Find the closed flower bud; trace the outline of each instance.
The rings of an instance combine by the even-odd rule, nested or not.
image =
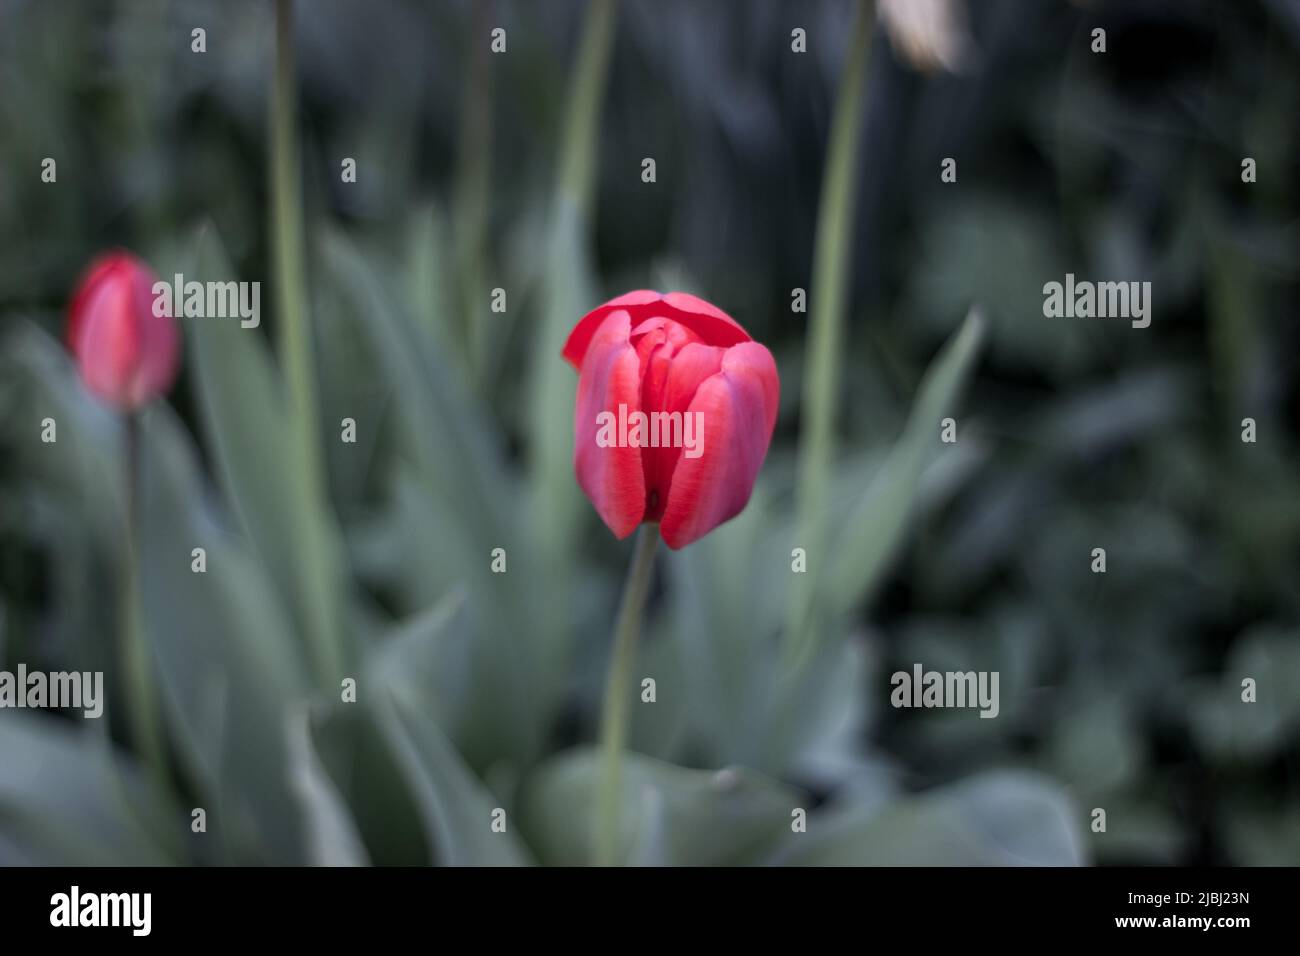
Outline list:
[[[70,305],[67,339],[82,380],[89,391],[104,402],[122,411],[132,411],[169,390],[178,371],[180,338],[176,320],[163,308],[156,309],[153,287],[157,277],[143,261],[128,252],[115,251],[95,259],[80,282]]]
[[[583,316],[571,333],[561,353],[580,373],[574,425],[577,481],[609,529],[621,540],[643,522],[657,522],[668,547],[681,548],[738,514],[746,505],[771,440],[777,415],[779,382],[773,356],[734,320],[713,305],[689,294],[636,291],[612,300]]]

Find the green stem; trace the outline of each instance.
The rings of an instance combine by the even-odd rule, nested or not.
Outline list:
[[[598,302],[589,275],[589,214],[595,204],[595,170],[599,144],[600,116],[616,29],[617,4],[610,0],[591,0],[587,6],[581,44],[568,86],[563,129],[551,201],[547,266],[540,297],[541,315],[529,376],[528,457],[531,514],[538,551],[553,556],[542,568],[539,586],[548,596],[535,622],[542,670],[553,675],[562,673],[572,652],[571,625],[574,588],[573,536],[580,523],[583,500],[573,479],[571,420],[577,379],[566,363],[556,359],[575,320]]]
[[[631,673],[642,615],[652,576],[653,559],[659,536],[657,524],[647,523],[640,530],[623,592],[617,620],[606,685],[601,727],[602,764],[598,808],[598,827],[595,859],[598,865],[611,867],[617,860],[620,823],[621,773],[622,753],[627,732],[629,696],[631,692]]]
[[[558,551],[567,548],[579,496],[573,487],[569,424],[574,394],[571,369],[555,359],[577,315],[583,314],[593,304],[581,298],[589,292],[577,288],[585,273],[575,258],[582,257],[588,231],[587,217],[593,204],[600,107],[604,99],[617,10],[613,0],[591,0],[588,6],[580,49],[570,82],[549,228],[548,265],[543,290],[543,325],[533,371],[530,428],[531,464],[539,537],[545,547]],[[562,593],[565,587],[558,584],[551,590]]]
[[[301,199],[298,178],[296,67],[292,0],[277,0],[275,68],[271,120],[272,158],[272,242],[281,357],[284,366],[294,431],[289,440],[295,443],[299,458],[304,464],[300,494],[315,508],[326,508],[323,458],[319,450],[315,375],[311,326],[308,320]],[[326,581],[315,578],[302,580],[299,606],[304,609],[307,639],[321,686],[335,686],[345,666],[342,638]],[[310,521],[305,526],[307,540],[300,542],[304,550],[316,554],[329,548],[329,543],[320,539],[321,521]]]
[[[163,786],[166,781],[165,753],[159,720],[155,686],[139,610],[139,573],[136,543],[137,507],[140,470],[140,441],[138,413],[126,412],[124,416],[125,504],[125,563],[121,599],[121,636],[119,650],[126,694],[126,705],[130,737],[141,759]]]
[[[557,194],[577,207],[579,220],[585,220],[592,200],[599,114],[605,91],[617,10],[614,0],[591,0],[587,11],[586,22],[576,65],[568,92],[560,161],[557,172]]]
[[[315,435],[315,387],[311,356],[311,332],[305,313],[305,282],[302,249],[301,205],[297,182],[298,162],[295,124],[297,111],[293,0],[276,0],[276,45],[274,91],[272,110],[272,156],[273,242],[277,276],[276,288],[283,356],[291,399],[306,434]],[[312,441],[310,454],[313,461],[319,456]]]
[[[499,318],[487,308],[487,267],[492,124],[489,54],[487,43],[474,43],[470,57],[461,112],[455,195],[456,252],[459,263],[460,285],[458,290],[461,313],[465,318],[464,347],[474,387],[481,387],[487,356],[487,345],[495,330],[487,327]],[[496,17],[489,0],[474,5],[473,28],[475,37],[487,36]]]
[[[794,576],[787,608],[785,647],[787,669],[799,669],[813,648],[816,625],[812,614],[817,575],[826,563],[826,523],[824,511],[830,490],[830,474],[834,456],[834,426],[840,379],[844,317],[859,162],[858,156],[864,110],[866,70],[874,20],[871,3],[859,0],[849,55],[837,97],[819,207],[814,253],[811,314],[802,405],[806,421],[800,441],[796,493],[798,540],[793,543],[806,550],[808,571]]]

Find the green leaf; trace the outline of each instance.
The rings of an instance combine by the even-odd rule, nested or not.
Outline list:
[[[74,731],[69,723],[54,718],[7,714],[0,721],[0,836],[0,860],[41,865],[82,866],[165,865],[173,861],[165,846],[176,846],[182,821],[170,817],[135,768],[91,733]]]
[[[501,757],[501,739],[490,732],[495,722],[512,710],[502,688],[477,670],[481,657],[479,646],[491,636],[479,635],[470,627],[464,591],[457,590],[392,629],[389,635],[379,642],[367,663],[366,684],[386,689],[405,699],[418,700],[471,763],[476,755],[485,760]]]
[[[715,771],[691,770],[628,752],[623,759],[620,858],[633,865],[743,865],[760,859],[788,832],[793,808],[807,803],[804,797],[772,780],[740,767]],[[525,784],[523,812],[525,830],[543,863],[554,865],[585,865],[592,860],[596,793],[601,768],[598,750],[592,747],[563,753],[541,766]]]
[[[867,643],[840,639],[846,630],[836,621],[835,639],[825,639],[794,676],[781,671],[778,645],[783,603],[791,573],[788,524],[772,513],[760,484],[744,513],[687,549],[666,555],[671,609],[664,631],[677,650],[682,678],[676,690],[660,684],[659,694],[678,695],[689,725],[691,755],[708,766],[740,765],[830,788],[859,769],[858,753],[867,721],[861,693],[873,663]]]
[[[368,854],[348,807],[317,755],[311,736],[307,710],[290,715],[288,729],[291,787],[301,807],[300,817],[304,833],[303,839],[307,864],[318,866],[363,866],[369,863]]]
[[[901,436],[871,486],[843,521],[832,543],[830,566],[821,595],[830,614],[844,614],[872,593],[904,535],[925,466],[940,445],[939,430],[942,418],[955,415],[958,394],[975,362],[983,336],[984,322],[978,310],[972,310],[958,332],[950,339],[923,378],[918,397]]]
[[[425,821],[418,788],[410,785],[411,770],[400,749],[392,744],[391,698],[418,700],[438,727],[454,728],[484,694],[467,669],[473,634],[466,631],[464,594],[453,592],[422,612],[394,627],[373,645],[361,671],[359,705],[335,704],[319,717],[315,738],[320,754],[375,862],[386,864],[425,864],[436,855],[436,847],[425,853]]]
[[[255,328],[243,328],[238,321],[206,317],[186,322],[185,336],[194,370],[202,422],[226,499],[294,617],[305,646],[333,687],[349,654],[337,649],[343,640],[340,625],[346,587],[340,534],[332,516],[322,503],[303,493],[312,464],[300,451],[282,384],[263,336]],[[208,227],[197,237],[194,273],[210,281],[228,281],[234,274],[213,230]]]
[[[143,466],[139,537],[142,624],[157,661],[170,729],[179,737],[185,757],[203,789],[210,820],[219,826],[237,860],[290,863],[303,859],[298,829],[285,823],[296,818],[297,807],[289,788],[286,713],[309,693],[307,677],[288,618],[257,561],[216,523],[207,503],[194,448],[167,405],[156,403],[141,415]],[[206,572],[192,571],[192,549],[206,549]]]
[[[1083,862],[1076,811],[1056,787],[1040,776],[1014,771],[1000,771],[981,775],[947,787],[880,806],[874,804],[833,809],[809,817],[807,833],[790,833],[768,862],[775,865],[846,866],[1074,866]]]
[[[762,747],[764,717],[770,706],[769,693],[778,675],[774,642],[779,629],[780,613],[771,609],[769,598],[783,596],[790,569],[787,552],[767,534],[765,502],[761,484],[744,512],[688,548],[666,554],[662,561],[669,574],[671,609],[668,633],[679,649],[684,680],[682,685],[694,737],[705,747],[709,765],[739,764],[756,767]]]
[[[528,413],[529,467],[535,529],[541,546],[557,556],[551,574],[559,584],[570,567],[569,553],[581,512],[582,498],[574,478],[572,465],[573,415],[578,376],[560,354],[570,331],[580,317],[598,304],[591,272],[586,232],[575,204],[562,200],[558,203],[548,245],[548,266],[542,292],[543,315],[531,348],[530,388]]]
[[[407,234],[402,261],[403,279],[407,291],[406,298],[412,305],[416,327],[420,329],[435,348],[444,351],[454,346],[457,336],[452,322],[455,311],[452,304],[455,298],[449,275],[449,239],[441,208],[436,202],[426,202],[414,211],[407,225]]]
[[[464,606],[464,595],[460,592],[454,592],[411,619],[400,623],[376,646],[367,662],[367,681],[377,681],[401,694],[416,697],[426,694],[434,682],[459,674],[443,675],[439,671],[444,662],[446,645]]]
[[[13,448],[23,471],[63,492],[78,505],[79,516],[98,544],[107,549],[120,550],[124,504],[121,425],[118,417],[89,395],[82,385],[65,349],[39,327],[20,321],[7,331],[0,353],[1,368],[10,384],[23,383],[14,416],[3,420],[7,448]],[[38,425],[46,416],[56,420],[58,442],[42,443]]]
[[[859,634],[850,634],[842,639],[827,642],[789,684],[775,682],[768,694],[770,700],[781,702],[781,706],[769,706],[767,730],[762,739],[762,769],[789,776],[828,791],[861,771],[868,718],[867,694],[876,666],[872,645]]]
[[[554,191],[548,213],[546,263],[541,292],[541,317],[531,344],[527,428],[529,483],[532,526],[538,551],[548,557],[538,576],[548,599],[537,608],[536,624],[546,657],[562,661],[571,650],[570,629],[574,599],[574,539],[582,511],[582,499],[572,475],[572,420],[577,378],[560,354],[569,331],[581,316],[597,304],[589,250],[589,220],[594,199],[600,113],[604,101],[617,15],[615,0],[593,0],[587,6],[581,43],[569,81]]]
[[[289,620],[258,561],[218,523],[207,496],[195,449],[168,406],[158,401],[141,413],[142,465],[138,536],[142,627],[156,663],[169,728],[196,783],[214,835],[219,834],[235,860],[294,863],[300,859],[297,835],[283,823],[296,815],[285,775],[285,742],[280,732],[286,705],[307,692],[305,671]],[[107,490],[120,492],[121,463],[113,448],[120,436],[110,417],[83,396],[58,344],[33,327],[20,338],[21,352],[39,373],[34,400],[60,417],[60,442],[48,447],[58,459],[46,462],[76,488],[97,489],[87,500],[91,515],[114,517],[120,504]],[[207,573],[190,571],[193,548],[206,548]],[[106,544],[113,547],[122,532],[120,524],[105,528]]]
[[[535,548],[520,510],[518,488],[505,471],[494,426],[451,363],[444,362],[393,299],[375,270],[344,235],[330,232],[323,241],[323,253],[383,375],[391,385],[398,449],[388,477],[392,507],[388,532],[368,553],[407,555],[401,566],[387,568],[405,590],[406,607],[425,607],[452,589],[464,592],[471,640],[467,647],[468,685],[477,689],[471,703],[478,720],[458,719],[446,728],[469,758],[479,760],[506,755],[518,761],[533,758],[563,687],[563,666],[551,635],[567,635],[568,619],[546,621],[554,592],[546,588],[546,579],[558,556]],[[504,579],[490,570],[492,550],[505,548],[511,568],[530,571],[507,579],[522,583],[503,588]],[[480,738],[472,742],[462,731]]]
[[[425,847],[426,841],[418,807],[374,713],[371,698],[379,699],[364,677],[359,683],[358,703],[344,703],[337,699],[319,710],[312,709],[311,738],[315,752],[342,800],[370,859],[377,865],[426,866],[432,861]]]
[[[500,532],[500,538],[476,523],[478,515],[457,508],[456,503],[433,491],[412,468],[398,465],[393,492],[398,533],[390,539],[395,552],[408,557],[398,576],[417,606],[426,607],[442,600],[449,591],[463,596],[464,608],[430,648],[438,653],[438,672],[434,680],[440,695],[435,705],[440,724],[473,766],[483,769],[491,762],[506,758],[522,763],[532,760],[543,744],[542,733],[548,719],[545,712],[563,692],[563,675],[554,666],[542,667],[537,660],[536,610],[547,598],[538,590],[538,565],[519,527]],[[491,571],[491,553],[494,546],[504,547],[511,572],[504,576]],[[467,562],[465,555],[479,556]]]
[[[433,857],[442,866],[509,866],[530,864],[527,852],[505,818],[506,832],[493,832],[494,812],[500,804],[466,766],[436,724],[401,696],[391,692],[376,705],[380,724],[419,808]]]
[[[422,475],[439,496],[451,501],[465,518],[479,522],[482,531],[497,531],[511,524],[514,498],[505,473],[491,423],[452,364],[435,354],[425,336],[416,334],[412,319],[404,315],[383,281],[352,241],[339,231],[329,231],[321,241],[321,252],[333,280],[351,306],[350,312],[374,354],[394,392],[391,406],[396,417],[403,455],[420,468]]]

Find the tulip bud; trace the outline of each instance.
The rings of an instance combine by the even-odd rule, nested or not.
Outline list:
[[[80,282],[70,305],[67,340],[86,388],[106,403],[122,411],[133,411],[170,388],[178,371],[180,338],[176,322],[166,309],[156,308],[153,287],[157,277],[143,261],[126,251],[114,251],[95,259]]]
[[[747,503],[775,427],[780,385],[773,357],[732,318],[710,304],[689,294],[636,291],[612,300],[585,315],[573,329],[561,354],[580,372],[574,427],[574,464],[578,483],[610,530],[621,540],[643,522],[658,522],[664,542],[674,550],[692,542],[739,513]]]

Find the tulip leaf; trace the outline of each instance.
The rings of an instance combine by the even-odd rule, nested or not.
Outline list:
[[[922,380],[919,394],[901,436],[868,489],[842,523],[832,543],[832,557],[821,595],[830,614],[843,614],[872,593],[904,535],[923,471],[940,446],[940,425],[942,418],[954,415],[959,391],[973,368],[984,333],[984,322],[978,310],[972,310],[957,333],[949,340]]]
[[[457,591],[445,597],[414,617],[395,626],[373,649],[366,663],[367,682],[380,684],[413,699],[434,697],[430,704],[440,710],[440,725],[446,725],[449,714],[442,714],[445,697],[468,690],[461,667],[448,665],[453,660],[448,650],[462,621],[465,601],[463,592]],[[449,712],[454,713],[459,708],[451,707]]]
[[[452,304],[455,299],[448,268],[450,241],[441,208],[438,204],[430,202],[417,207],[407,225],[408,238],[402,264],[408,300],[411,304],[416,327],[422,330],[429,343],[442,354],[454,344],[455,336],[452,321],[455,311]]]
[[[339,233],[325,238],[322,251],[354,314],[384,379],[392,384],[398,450],[388,476],[391,507],[383,551],[414,556],[393,570],[409,607],[425,607],[450,590],[464,591],[471,640],[449,642],[464,651],[455,655],[473,676],[478,692],[467,702],[478,720],[456,719],[447,731],[471,730],[475,740],[457,736],[456,742],[471,759],[507,754],[519,760],[532,760],[548,718],[540,712],[559,694],[558,655],[541,656],[548,632],[541,620],[551,597],[543,582],[554,555],[541,559],[521,518],[516,484],[507,478],[492,426],[454,368],[432,350],[426,336],[419,335],[357,249]],[[507,579],[491,570],[497,548],[514,573]]]
[[[540,544],[560,556],[569,552],[582,508],[582,497],[572,475],[573,423],[578,377],[574,369],[561,358],[561,350],[571,329],[586,312],[598,304],[590,269],[585,230],[576,206],[561,199],[552,224],[547,254],[549,262],[542,290],[543,314],[533,347],[528,420],[533,519]],[[552,571],[557,581],[568,566],[557,564]]]
[[[293,813],[284,775],[283,739],[266,728],[283,726],[284,703],[306,691],[305,676],[287,615],[254,557],[219,524],[204,489],[195,449],[167,404],[158,402],[141,412],[142,435],[137,540],[140,569],[141,625],[156,662],[161,696],[182,760],[197,781],[213,834],[220,834],[235,858],[250,861],[297,860],[297,841],[281,823]],[[113,488],[122,461],[111,440],[121,437],[108,414],[85,397],[56,343],[34,327],[21,340],[21,352],[43,373],[34,380],[42,389],[36,400],[59,415],[62,432],[56,464],[77,489]],[[192,572],[193,548],[205,548],[205,572]],[[105,543],[115,557],[119,552],[120,522]]]
[[[358,683],[357,703],[334,702],[311,712],[311,743],[321,765],[346,808],[348,816],[368,857],[379,865],[424,866],[430,863],[419,811],[404,772],[398,764],[374,713],[379,695],[364,676]]]
[[[341,232],[330,231],[321,242],[321,255],[351,308],[350,312],[394,391],[393,407],[405,456],[419,467],[439,495],[454,502],[461,513],[484,523],[483,532],[507,526],[512,516],[514,498],[501,465],[499,450],[493,447],[493,430],[452,364],[442,361],[423,336],[416,335],[412,319],[401,313],[399,306],[355,244]]]
[[[587,243],[589,218],[594,199],[594,174],[599,144],[599,117],[605,94],[617,12],[614,0],[595,0],[588,6],[580,48],[570,80],[547,246],[548,267],[543,282],[543,316],[537,339],[533,344],[532,391],[530,427],[534,490],[546,507],[537,511],[541,540],[547,545],[559,545],[570,532],[579,499],[573,484],[569,456],[572,434],[571,419],[576,386],[572,370],[558,358],[568,332],[583,314],[596,305]]]
[[[419,808],[432,855],[438,864],[450,866],[502,866],[525,865],[532,863],[503,808],[463,762],[437,725],[399,694],[388,691],[375,705],[380,725]]]
[[[788,833],[794,808],[806,805],[808,799],[779,783],[741,767],[712,771],[686,769],[629,752],[623,756],[623,808],[619,858],[630,865],[741,865],[761,859]],[[583,865],[592,861],[596,792],[601,770],[600,753],[594,748],[583,748],[558,755],[539,768],[524,786],[523,825],[542,862],[552,865]]]
[[[157,403],[142,415],[143,452],[139,541],[142,625],[157,662],[168,720],[207,799],[210,821],[220,828],[237,860],[284,861],[302,859],[300,834],[283,822],[296,818],[297,808],[288,784],[286,710],[309,691],[307,677],[286,612],[251,553],[219,525],[208,505],[194,447],[167,406]],[[202,571],[197,571],[195,548],[204,548]]]
[[[832,808],[810,816],[806,833],[790,833],[767,862],[774,865],[853,866],[1076,866],[1083,862],[1076,810],[1046,778],[1020,771],[999,771],[981,775],[930,792],[887,803]]]
[[[538,574],[547,599],[537,610],[535,624],[547,659],[562,661],[571,650],[570,624],[575,597],[574,542],[583,505],[572,471],[572,423],[577,377],[559,354],[570,329],[597,301],[589,246],[589,225],[594,199],[601,110],[604,102],[617,16],[615,0],[593,0],[586,8],[581,42],[569,81],[555,187],[549,203],[540,318],[531,346],[531,362],[528,371],[528,414],[526,419],[531,523],[538,551],[549,558]]]
[[[690,745],[708,765],[737,764],[830,787],[860,767],[857,753],[868,718],[861,691],[875,664],[870,647],[861,641],[823,641],[793,682],[780,670],[777,640],[781,624],[781,608],[791,570],[788,529],[760,486],[744,512],[690,547],[667,555],[664,561],[669,577],[670,612],[665,630],[680,657],[681,687],[659,691],[679,695],[687,718]]]
[[[663,561],[671,587],[671,638],[680,649],[689,717],[695,737],[706,747],[710,764],[761,765],[763,715],[768,708],[770,689],[777,677],[774,639],[779,620],[774,611],[765,613],[767,598],[784,594],[783,579],[789,576],[789,562],[782,549],[764,536],[766,503],[759,492],[740,515],[687,548],[667,554]]]
[[[306,863],[318,866],[360,866],[369,864],[368,855],[350,810],[317,755],[311,736],[307,712],[302,710],[288,718],[289,754],[291,761],[289,772],[292,789],[301,807],[300,818],[303,827]]]
[[[8,367],[3,368],[7,380],[17,385],[19,372],[26,387],[19,391],[22,410],[5,422],[7,447],[15,448],[25,468],[77,501],[79,516],[100,546],[119,550],[124,500],[120,418],[89,395],[78,379],[74,366],[60,344],[34,324],[17,323],[4,338],[0,359],[13,364],[15,374],[10,379]],[[8,426],[24,422],[24,413],[39,421],[48,416],[57,423],[59,441],[44,443],[36,430],[28,428],[10,433]]]
[[[869,720],[868,690],[876,669],[872,645],[859,635],[850,634],[839,640],[823,642],[792,682],[773,682],[766,693],[766,731],[761,735],[762,759],[757,765],[771,773],[779,773],[829,790],[863,770],[866,765],[862,752]]]
[[[168,818],[160,802],[125,756],[105,747],[92,734],[55,718],[7,714],[0,721],[0,828],[0,862],[63,866],[165,865],[173,860],[163,846],[175,843],[180,832],[181,820]],[[157,827],[174,827],[171,834],[157,833]]]
[[[231,319],[205,317],[186,321],[184,331],[195,376],[203,426],[227,502],[240,520],[240,526],[290,609],[304,642],[314,635],[331,646],[338,642],[345,590],[340,533],[326,507],[303,492],[311,464],[299,451],[283,386],[262,334]],[[212,281],[227,281],[234,274],[213,230],[209,227],[197,238],[194,273]],[[321,650],[318,661],[334,661],[328,684],[333,687],[340,662],[333,651]]]
[[[465,590],[457,590],[395,627],[379,643],[367,664],[367,684],[380,686],[407,699],[420,701],[422,709],[435,721],[472,768],[488,766],[508,756],[525,762],[533,747],[540,746],[532,713],[523,708],[528,695],[526,668],[517,667],[519,654],[511,649],[498,627],[482,621],[469,603]],[[423,551],[413,541],[410,552],[423,564]]]
[[[360,676],[358,704],[335,704],[316,721],[314,743],[358,832],[377,863],[410,865],[427,863],[437,855],[434,847],[425,852],[425,826],[417,788],[410,785],[411,770],[391,741],[391,697],[420,702],[420,708],[440,727],[454,727],[469,705],[463,699],[474,686],[466,669],[468,643],[475,636],[465,631],[465,595],[455,591],[406,621],[395,625],[371,647]]]

